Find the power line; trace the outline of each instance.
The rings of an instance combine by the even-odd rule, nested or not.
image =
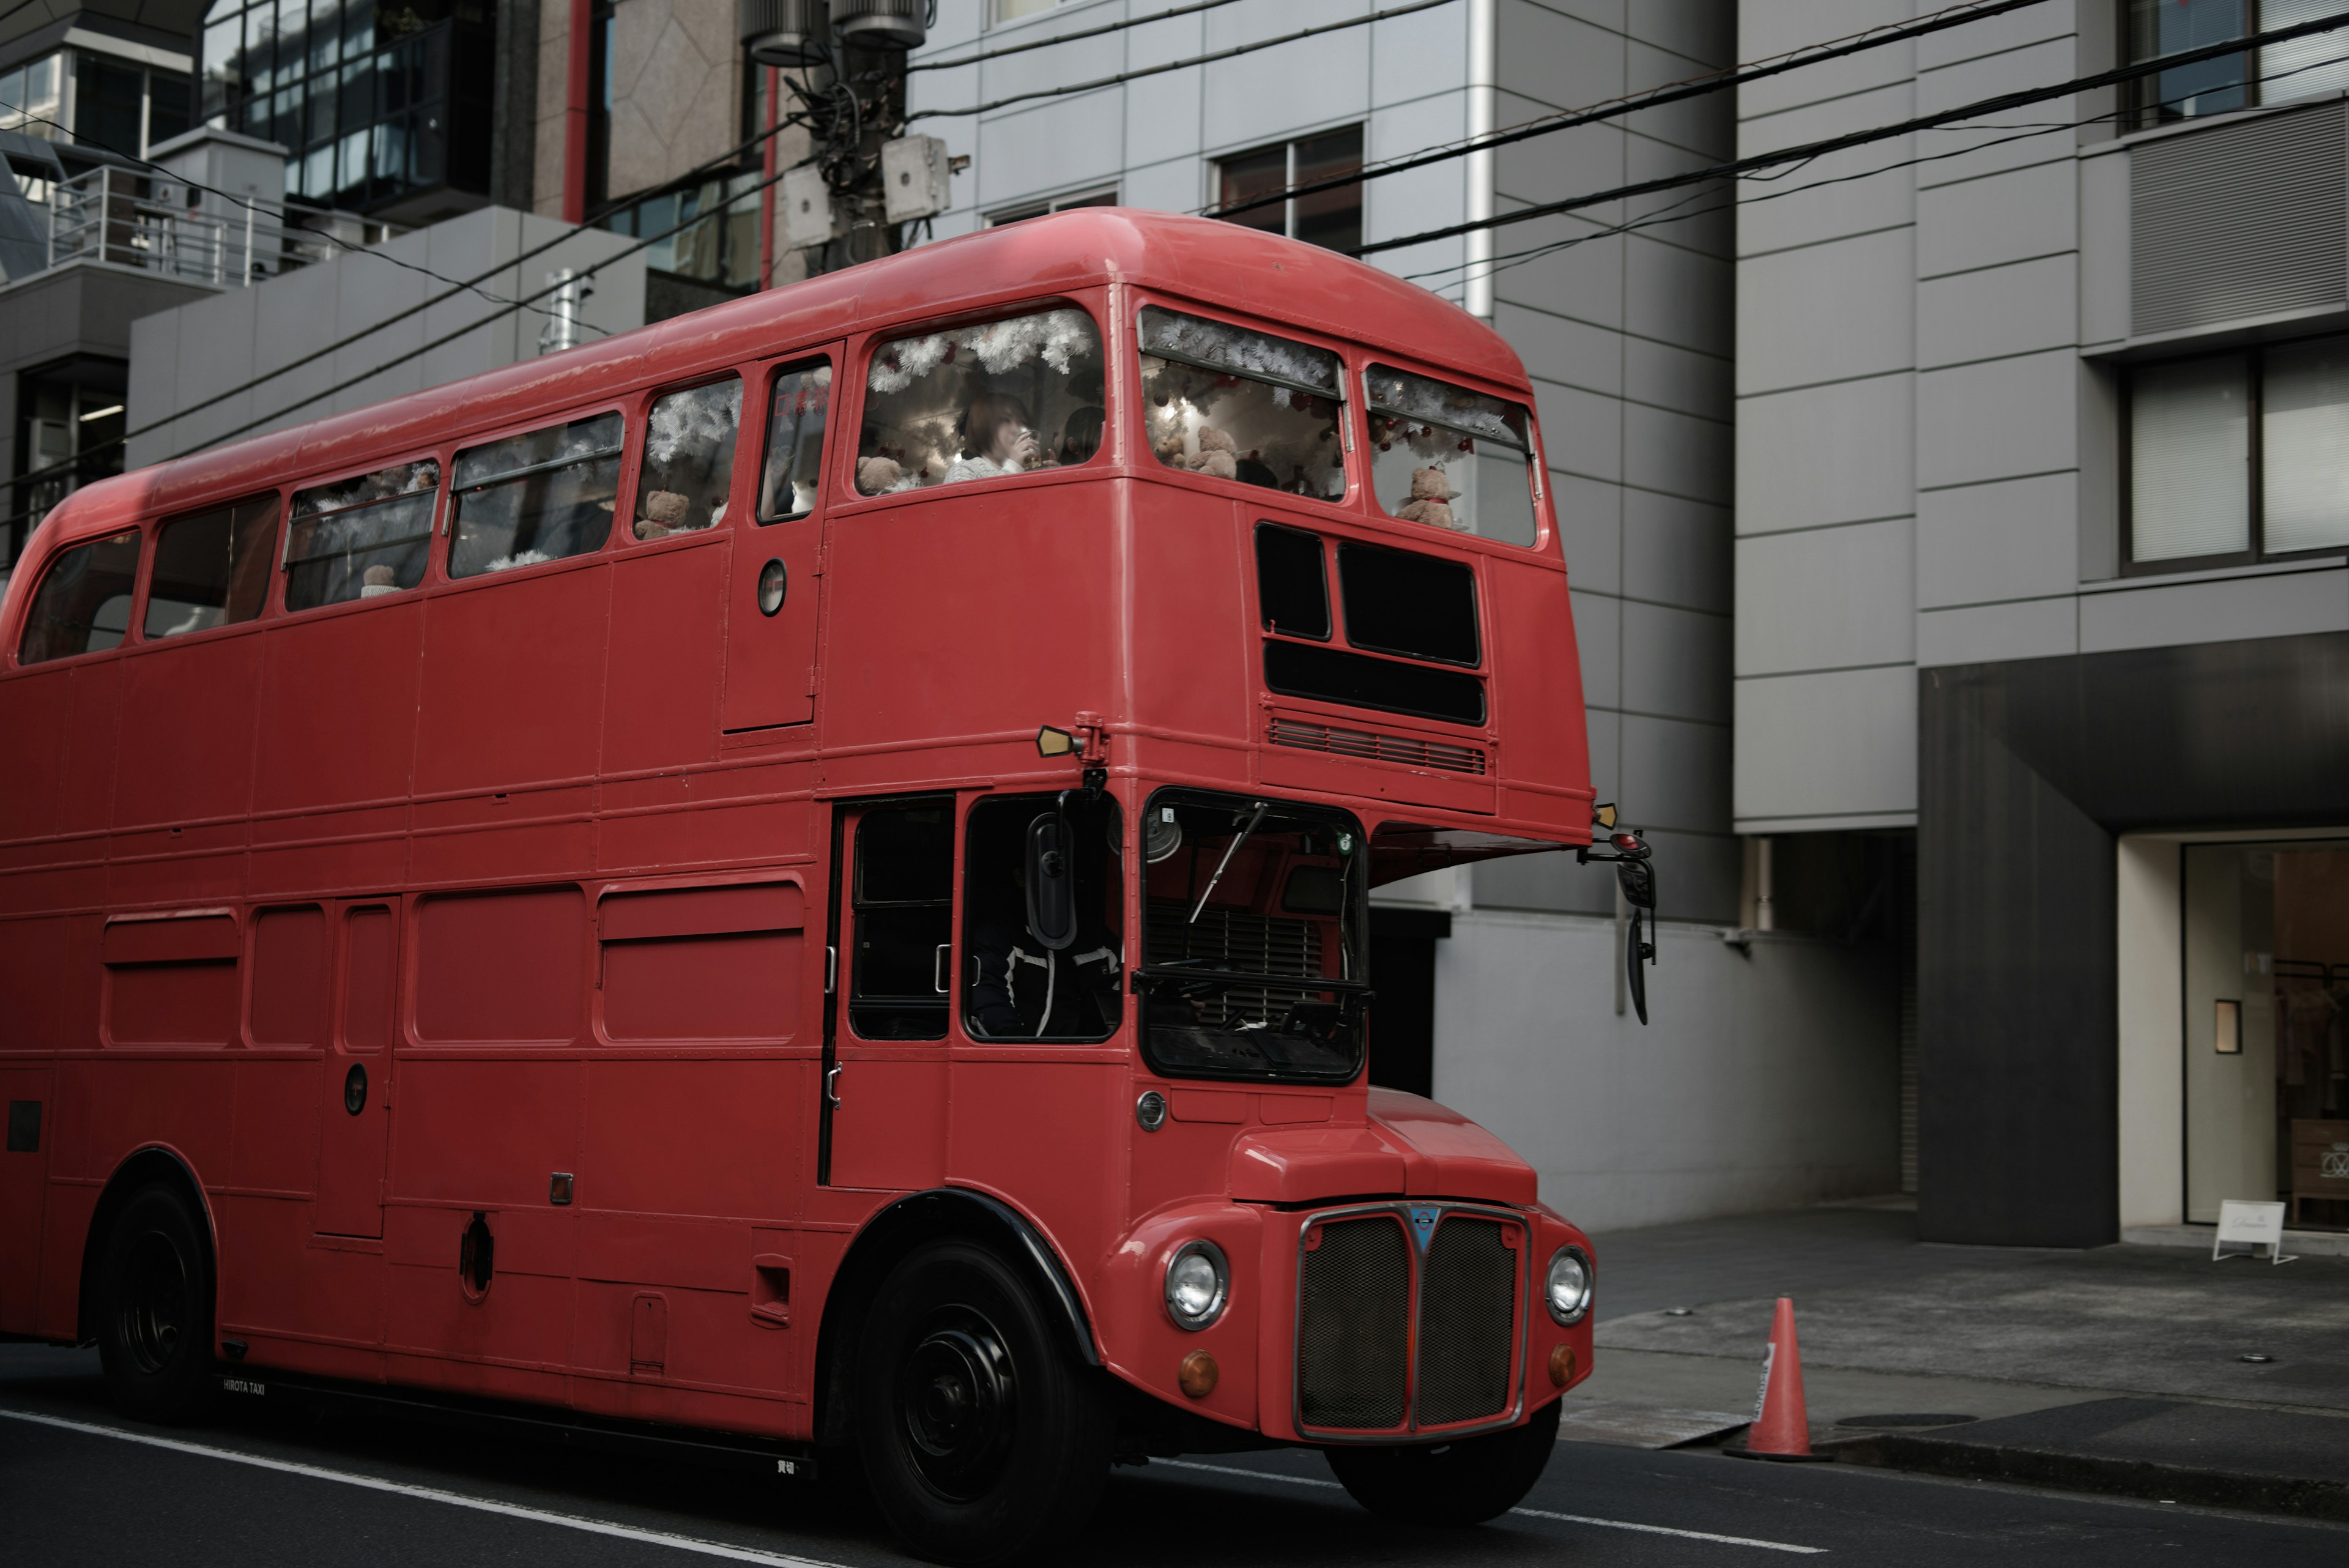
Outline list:
[[[203,183],[160,163],[104,149],[113,156],[158,173],[177,183],[216,197],[257,214],[272,217],[283,225],[287,209],[298,205],[330,218],[336,215],[331,209],[312,208],[303,203],[282,202],[275,208]],[[353,243],[328,230],[304,230],[349,254],[367,255],[452,286],[457,291],[471,292],[491,304],[512,305],[518,303],[477,287],[478,281],[467,282],[450,277],[428,266],[398,258],[378,247]],[[72,129],[51,118],[0,101],[0,109],[55,129],[73,137]],[[552,315],[542,307],[529,306],[543,315]],[[249,269],[254,257],[248,253],[245,263]],[[51,223],[55,223],[53,197]]]
[[[2272,44],[2349,27],[2349,15],[2335,15],[2074,78],[2054,86],[2018,90],[1928,115],[1723,162],[1676,175],[1663,176],[1413,234],[1369,243],[1350,249],[1347,254],[1360,256],[1505,226],[1702,182],[1735,177],[1780,164],[1806,162],[1844,150],[2137,79]]]
[[[1280,36],[1237,45],[1217,51],[1139,68],[1092,80],[1033,90],[971,107],[953,109],[924,109],[906,115],[907,121],[928,118],[957,118],[983,114],[1023,102],[1091,91],[1164,73],[1222,60],[1341,30],[1352,28],[1425,10],[1452,0],[1416,0],[1411,3],[1330,24],[1302,29]]]
[[[1071,31],[956,58],[940,58],[907,64],[906,73],[959,67],[1009,56],[1123,31],[1157,22],[1216,8],[1237,2],[1233,0],[1196,0],[1193,3],[1146,16],[1084,29]]]
[[[514,302],[500,306],[489,315],[388,359],[374,362],[367,370],[280,409],[159,459],[157,462],[172,461],[257,430],[370,380],[391,369],[444,347],[490,325],[531,300],[542,297],[566,285],[552,284]],[[19,485],[46,474],[80,466],[93,457],[126,445],[131,436],[151,433],[236,395],[255,383],[247,383],[244,389],[233,389],[191,404],[154,423],[85,450],[61,463],[18,476],[12,482]],[[574,273],[573,281],[588,277],[712,215],[703,213],[644,238]],[[781,181],[781,171],[728,198],[717,211],[721,212]],[[26,507],[0,519],[0,525],[11,524],[35,514],[35,509]],[[580,232],[573,228],[558,237],[566,239]],[[381,329],[378,326],[356,336],[364,337]],[[319,354],[334,352],[333,345]]]
[[[1783,73],[1931,34],[2045,2],[2042,0],[1992,0],[1953,7],[1908,23],[1889,25],[1762,60],[1548,116],[1496,132],[1366,167],[1358,172],[1310,181],[1240,202],[1198,209],[1199,215],[1220,218],[1450,160],[1454,158],[1721,91]]]

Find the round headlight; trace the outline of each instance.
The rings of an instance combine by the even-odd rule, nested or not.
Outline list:
[[[1570,1325],[1580,1321],[1589,1308],[1592,1292],[1592,1271],[1587,1257],[1578,1250],[1569,1246],[1556,1252],[1549,1263],[1546,1284],[1546,1302],[1551,1317],[1561,1325]]]
[[[1180,1328],[1195,1331],[1206,1328],[1221,1316],[1228,1299],[1229,1281],[1226,1257],[1214,1242],[1199,1239],[1182,1244],[1169,1262],[1164,1281],[1164,1298],[1169,1314]]]

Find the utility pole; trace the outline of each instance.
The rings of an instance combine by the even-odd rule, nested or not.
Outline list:
[[[784,118],[808,126],[815,150],[812,158],[785,171],[780,189],[781,244],[803,254],[809,275],[836,270],[904,249],[910,229],[950,205],[951,164],[941,138],[905,135],[906,54],[922,44],[936,16],[932,0],[738,0],[741,36],[754,62],[777,67],[779,80],[798,103]]]

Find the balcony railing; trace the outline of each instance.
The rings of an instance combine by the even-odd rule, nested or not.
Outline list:
[[[329,262],[349,246],[378,244],[405,230],[350,214],[292,202],[256,203],[222,212],[188,203],[194,192],[169,177],[105,164],[49,186],[47,212],[47,266],[90,259],[193,282],[240,287],[304,265]]]

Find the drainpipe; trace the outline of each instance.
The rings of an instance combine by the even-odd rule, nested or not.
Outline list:
[[[592,55],[593,0],[571,0],[565,130],[564,180],[562,215],[565,222],[578,225],[585,221]]]

